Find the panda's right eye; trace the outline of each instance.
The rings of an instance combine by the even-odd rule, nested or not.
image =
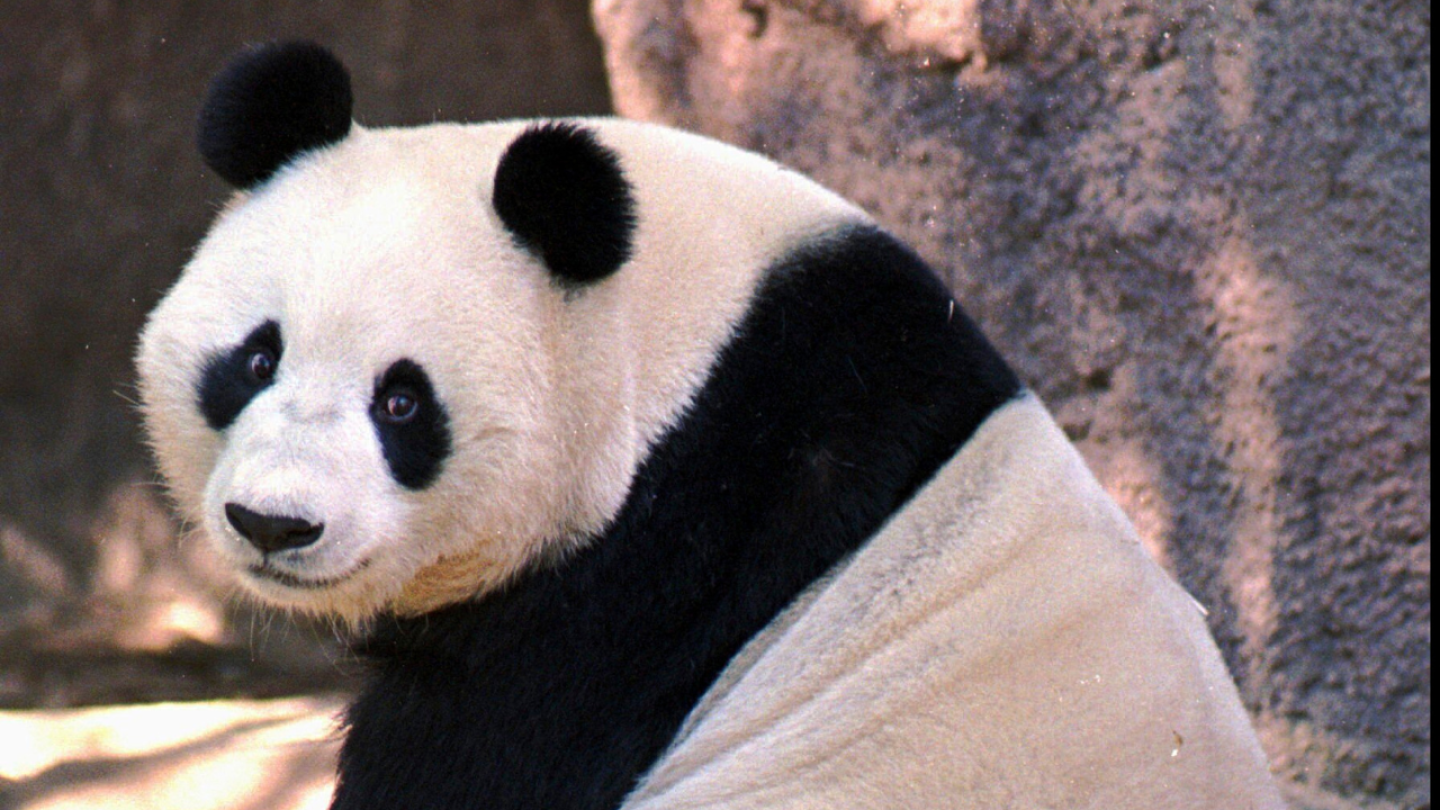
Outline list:
[[[262,348],[254,351],[250,354],[246,366],[246,371],[250,382],[255,385],[263,385],[269,383],[274,377],[278,360],[270,350]]]
[[[253,399],[272,384],[277,373],[282,351],[281,333],[277,322],[267,321],[249,334],[240,344],[229,351],[214,355],[205,365],[199,384],[199,410],[210,427],[218,431],[228,428]]]

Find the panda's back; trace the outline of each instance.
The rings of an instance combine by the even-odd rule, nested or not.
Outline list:
[[[1194,601],[1152,562],[1132,529],[1036,398],[1026,395],[995,412],[952,460],[852,558],[809,590],[740,653],[684,725],[675,742],[624,806],[624,810],[826,810],[836,808],[983,810],[1058,806],[1072,810],[1280,810],[1282,806],[1233,685]]]

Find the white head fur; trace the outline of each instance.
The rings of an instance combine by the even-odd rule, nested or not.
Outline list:
[[[142,334],[138,365],[147,428],[161,468],[183,515],[194,522],[248,591],[270,603],[359,621],[381,610],[422,612],[496,588],[537,560],[558,556],[601,531],[617,513],[649,445],[681,414],[748,305],[764,268],[787,248],[840,222],[864,219],[857,210],[800,177],[753,156],[698,138],[647,125],[603,120],[581,123],[618,157],[635,196],[639,222],[630,261],[610,277],[577,291],[557,284],[540,259],[519,244],[489,203],[497,165],[526,123],[383,130],[352,128],[341,141],[305,152],[229,203]],[[448,416],[451,447],[436,481],[407,490],[391,476],[370,414],[376,379],[401,358],[424,367]],[[284,347],[274,380],[222,431],[208,425],[196,402],[206,365],[268,320],[279,325]],[[263,554],[226,520],[227,503],[325,526],[313,545]]]

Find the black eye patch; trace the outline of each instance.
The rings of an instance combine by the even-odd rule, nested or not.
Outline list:
[[[419,364],[406,358],[394,363],[377,382],[370,410],[386,461],[395,480],[408,489],[423,490],[437,479],[452,448],[448,414],[437,397],[429,376]]]
[[[214,356],[206,363],[199,386],[199,409],[209,426],[216,431],[222,431],[229,427],[256,396],[271,385],[277,372],[283,348],[279,324],[268,320],[249,334],[241,344],[228,352]]]

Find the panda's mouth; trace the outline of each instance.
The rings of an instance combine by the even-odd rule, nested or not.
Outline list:
[[[371,561],[368,557],[348,572],[334,577],[316,578],[305,578],[276,568],[267,561],[259,565],[252,565],[247,569],[252,576],[294,589],[305,590],[322,590],[337,586],[355,577],[370,566]]]

